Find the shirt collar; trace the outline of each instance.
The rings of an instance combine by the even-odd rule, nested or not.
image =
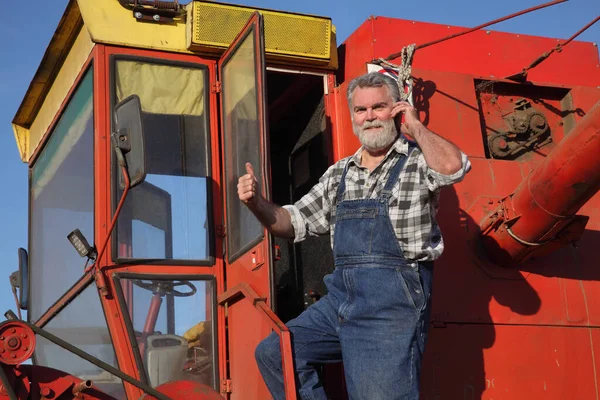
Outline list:
[[[390,154],[394,152],[400,154],[408,155],[409,145],[408,139],[403,135],[401,134],[396,140],[390,148],[384,158],[384,161],[390,157]],[[359,166],[361,165],[361,158],[364,148],[362,145],[350,158],[349,162]]]

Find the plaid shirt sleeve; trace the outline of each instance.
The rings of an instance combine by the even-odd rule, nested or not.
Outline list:
[[[331,206],[331,200],[328,195],[333,190],[332,179],[339,167],[339,163],[336,163],[327,170],[316,185],[305,195],[293,205],[282,206],[291,214],[291,219],[295,234],[294,239],[295,243],[305,240],[309,236],[317,236],[329,233],[330,228]]]
[[[456,172],[450,175],[446,175],[438,172],[428,167],[422,152],[420,155],[418,162],[420,168],[426,171],[427,178],[426,181],[430,191],[434,192],[443,187],[444,186],[448,186],[458,182],[462,181],[466,173],[470,170],[471,166],[470,162],[465,154],[461,152],[462,167]]]

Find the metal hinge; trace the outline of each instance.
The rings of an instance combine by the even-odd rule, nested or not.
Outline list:
[[[222,382],[222,388],[221,392],[224,393],[232,393],[232,381],[229,379],[227,379]]]
[[[220,81],[215,81],[212,85],[211,91],[213,92],[211,93],[221,93],[222,89],[222,86]]]
[[[226,226],[222,225],[217,225],[215,228],[215,232],[217,236],[218,237],[223,238],[227,236]]]

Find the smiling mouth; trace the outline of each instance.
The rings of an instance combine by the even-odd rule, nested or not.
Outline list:
[[[371,127],[366,127],[365,130],[378,129],[382,128],[382,126],[369,126]]]

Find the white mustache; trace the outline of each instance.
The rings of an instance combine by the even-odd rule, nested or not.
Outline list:
[[[383,128],[384,126],[384,125],[377,121],[369,122],[370,121],[365,121],[363,124],[362,128],[363,130],[371,128]]]

